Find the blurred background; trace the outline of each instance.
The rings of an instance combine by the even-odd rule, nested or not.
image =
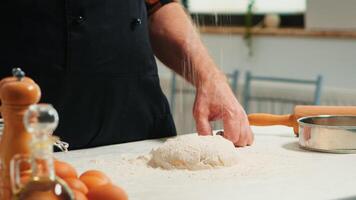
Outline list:
[[[356,13],[353,8],[356,8],[356,0],[258,0],[183,0],[182,2],[201,35],[202,40],[218,66],[229,77],[230,83],[236,96],[248,113],[263,112],[278,114],[291,113],[295,104],[336,105],[356,105]],[[176,76],[160,62],[159,69],[162,87],[169,100],[179,133],[195,132],[194,120],[192,116],[192,109],[194,101],[194,89],[180,77]],[[221,124],[219,122],[211,124],[216,128],[221,128]]]

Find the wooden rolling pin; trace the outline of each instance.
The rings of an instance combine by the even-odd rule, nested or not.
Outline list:
[[[249,114],[248,117],[250,125],[259,126],[282,125],[293,127],[295,134],[298,135],[299,127],[297,121],[301,117],[321,115],[347,115],[356,116],[356,106],[309,106],[299,105],[295,107],[293,114],[281,115],[277,115],[262,113]]]

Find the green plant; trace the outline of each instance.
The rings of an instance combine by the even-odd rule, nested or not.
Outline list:
[[[253,12],[254,8],[255,0],[250,0],[248,5],[247,7],[247,11],[245,17],[245,31],[244,38],[246,45],[248,49],[248,55],[251,56],[253,55],[252,48],[252,32],[251,30],[253,26]]]
[[[188,9],[188,0],[182,0],[182,3],[185,8]]]

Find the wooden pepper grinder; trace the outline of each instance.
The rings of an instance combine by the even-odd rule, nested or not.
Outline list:
[[[2,164],[2,168],[1,177],[3,184],[2,188],[0,192],[3,196],[3,199],[11,199],[10,170],[10,162],[14,155],[19,154],[29,154],[30,152],[29,143],[31,139],[31,136],[25,128],[23,118],[25,112],[31,104],[35,104],[39,102],[41,94],[39,86],[31,79],[25,76],[25,73],[19,67],[12,70],[13,77],[4,78],[4,79],[0,81],[0,111],[4,121],[4,129],[1,141],[0,142],[0,160]]]

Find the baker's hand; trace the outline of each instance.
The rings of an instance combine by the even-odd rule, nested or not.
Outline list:
[[[198,135],[212,135],[212,129],[209,122],[222,119],[224,128],[224,137],[233,142],[235,146],[242,147],[252,144],[254,139],[253,134],[250,128],[246,113],[233,94],[230,88],[225,76],[220,73],[215,74],[207,80],[201,81],[197,87],[197,91],[193,111],[193,113],[196,123]]]

